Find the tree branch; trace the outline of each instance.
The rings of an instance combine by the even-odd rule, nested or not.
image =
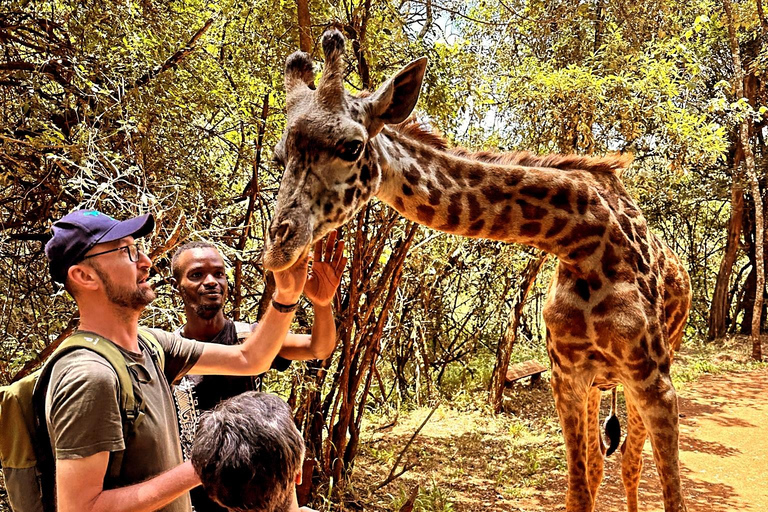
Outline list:
[[[410,465],[405,465],[399,473],[395,472],[402,458],[410,447],[414,440],[430,419],[441,403],[438,402],[413,434],[405,446],[396,459],[386,479],[376,486],[375,491],[387,485],[409,470],[416,466],[414,464]]]
[[[157,66],[143,75],[132,84],[128,85],[125,89],[126,92],[133,89],[143,86],[163,72],[177,64],[194,50],[196,44],[199,38],[206,33],[215,21],[211,18],[195,33],[185,46],[171,56],[161,65]]]
[[[15,382],[23,378],[33,372],[41,362],[46,360],[70,334],[74,331],[80,320],[79,311],[75,311],[70,318],[66,327],[55,340],[43,349],[37,357],[30,360],[25,365],[12,379],[11,383]]]

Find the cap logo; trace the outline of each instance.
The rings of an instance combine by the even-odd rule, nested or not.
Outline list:
[[[114,218],[108,215],[107,215],[95,210],[89,210],[91,211],[86,211],[82,214],[85,216],[92,216],[96,217],[100,216],[104,216],[112,220],[116,220]]]

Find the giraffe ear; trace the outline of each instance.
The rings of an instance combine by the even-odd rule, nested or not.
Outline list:
[[[367,100],[367,106],[369,114],[369,123],[368,130],[371,137],[377,134],[385,124],[398,124],[407,119],[413,110],[418,100],[428,60],[423,56],[407,65],[385,83],[371,96]]]

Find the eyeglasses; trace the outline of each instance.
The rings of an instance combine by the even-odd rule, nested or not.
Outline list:
[[[89,255],[84,257],[83,260],[110,253],[115,252],[122,250],[126,251],[131,262],[139,262],[139,253],[143,251],[143,247],[139,244],[132,244],[130,245],[122,246],[117,248]]]

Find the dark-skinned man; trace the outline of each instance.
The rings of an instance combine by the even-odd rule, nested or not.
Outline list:
[[[173,286],[183,300],[187,322],[178,331],[182,336],[207,343],[234,345],[243,340],[258,324],[232,321],[225,316],[223,309],[228,296],[228,285],[224,260],[214,245],[206,242],[192,242],[179,247],[172,259]],[[338,239],[335,230],[327,239],[316,243],[310,278],[314,286],[305,288],[304,294],[312,303],[315,312],[311,335],[288,333],[271,367],[284,372],[293,360],[308,360],[325,359],[331,355],[336,345],[336,332],[331,303],[346,261],[343,255],[344,242]],[[181,442],[184,455],[188,459],[200,413],[214,408],[219,402],[247,391],[260,391],[262,375],[246,377],[186,375],[173,389],[178,412]],[[201,486],[190,491],[192,502],[195,512],[221,512],[225,510],[208,497]]]

